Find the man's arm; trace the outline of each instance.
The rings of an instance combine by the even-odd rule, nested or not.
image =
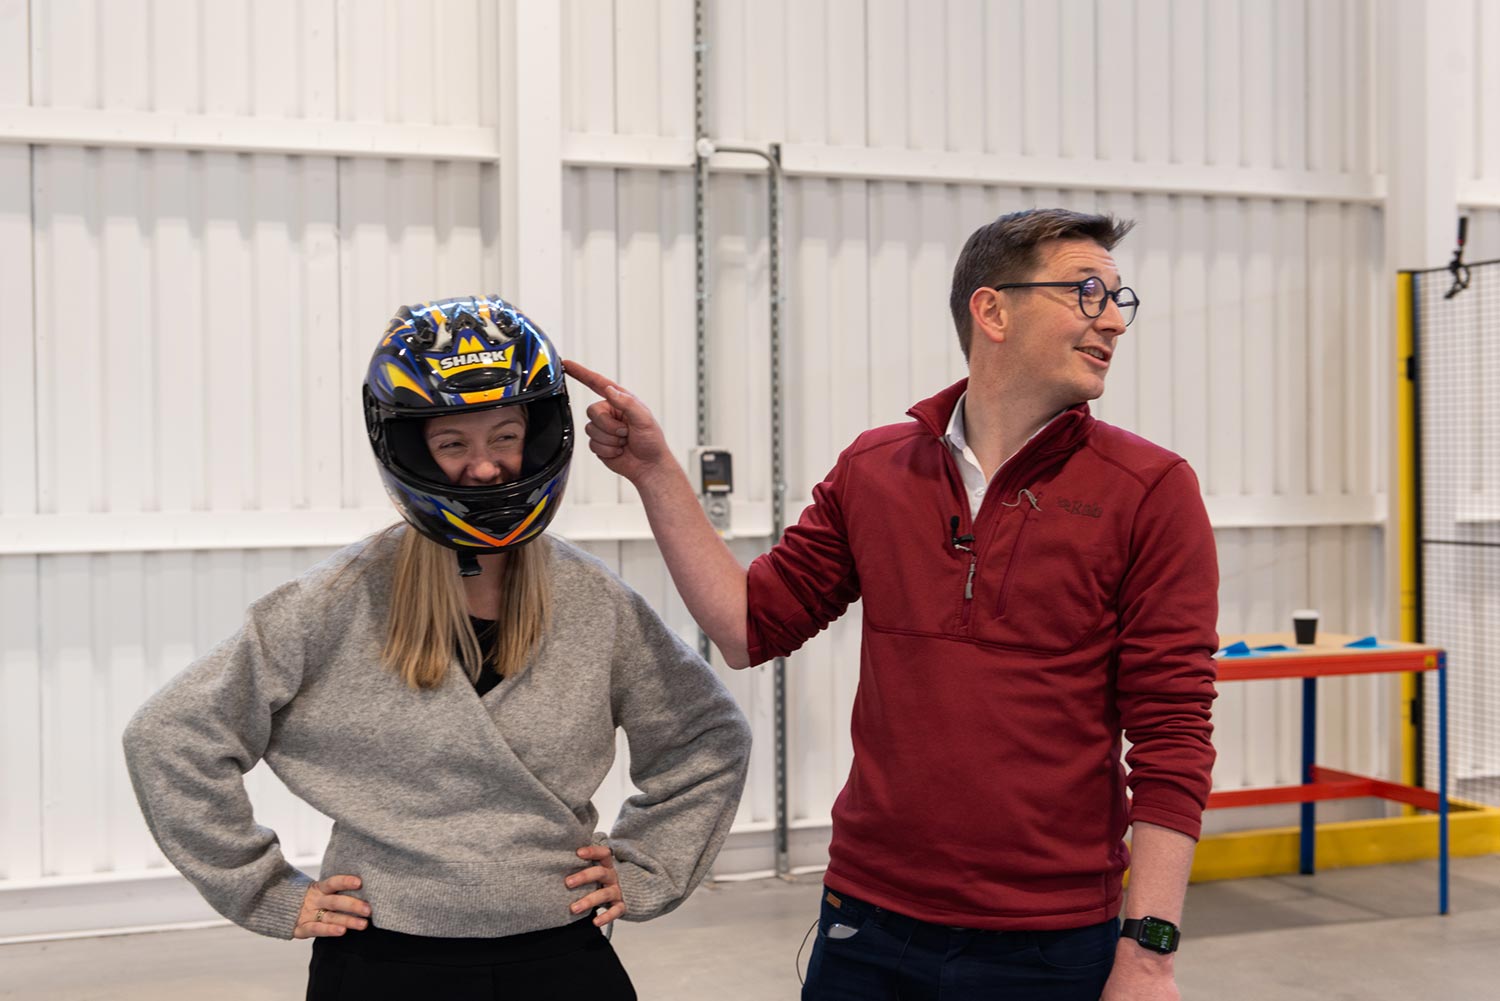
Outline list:
[[[747,576],[745,570],[709,522],[682,467],[667,446],[663,432],[647,407],[617,384],[574,361],[564,361],[565,373],[604,399],[587,407],[589,447],[605,466],[633,483],[642,499],[652,531],[673,580],[691,615],[711,638],[731,668],[749,667],[747,634]]]
[[[1151,916],[1180,925],[1184,899],[1196,842],[1185,834],[1150,823],[1139,821],[1132,825],[1130,882],[1122,915],[1126,919]],[[1175,1001],[1181,997],[1174,978],[1173,954],[1163,955],[1148,950],[1135,941],[1122,937],[1117,948],[1114,966],[1100,1001]]]
[[[1132,830],[1130,884],[1123,914],[1124,918],[1156,917],[1179,924],[1192,859],[1209,790],[1214,757],[1210,708],[1214,697],[1218,572],[1212,532],[1195,476],[1184,462],[1164,473],[1144,499],[1134,524],[1130,571],[1122,587],[1116,700],[1122,726],[1132,745],[1126,757],[1130,768]],[[1103,1001],[1176,1001],[1181,997],[1174,982],[1172,957],[1155,954],[1133,941],[1121,940]]]

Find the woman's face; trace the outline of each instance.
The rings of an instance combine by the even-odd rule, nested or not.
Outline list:
[[[492,485],[515,479],[521,470],[526,422],[524,406],[510,406],[497,409],[428,419],[424,431],[425,439],[431,455],[451,482],[464,486]]]

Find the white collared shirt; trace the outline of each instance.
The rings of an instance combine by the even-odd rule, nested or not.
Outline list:
[[[984,497],[992,482],[986,480],[979,460],[968,444],[965,431],[964,406],[967,396],[966,390],[955,405],[943,440],[956,460],[969,500],[971,511],[971,519],[976,516]],[[1022,448],[1061,414],[1048,420],[1022,443]],[[1012,453],[997,467],[996,476],[1004,466],[1017,453]]]

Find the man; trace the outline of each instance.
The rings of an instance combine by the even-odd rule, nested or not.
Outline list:
[[[590,448],[637,488],[674,581],[693,615],[735,668],[790,653],[862,597],[861,675],[853,712],[854,765],[835,806],[823,911],[803,999],[963,998],[1176,999],[1172,961],[1190,864],[1210,783],[1217,575],[1213,538],[1195,477],[1181,457],[1091,417],[1086,402],[1102,395],[1111,357],[1137,306],[1109,254],[1133,224],[1061,210],[1033,210],[1005,215],[972,234],[956,264],[950,304],[971,375],[908,411],[915,421],[867,431],[845,450],[795,527],[745,571],[713,531],[647,407],[617,386],[570,361],[567,371],[606,399],[588,408]],[[1121,734],[1130,741],[1128,777],[1121,763]],[[1122,905],[1122,875],[1133,871]]]

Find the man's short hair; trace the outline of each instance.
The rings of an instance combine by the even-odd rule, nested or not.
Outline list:
[[[1134,220],[1121,220],[1109,215],[1095,215],[1054,208],[1025,210],[1005,214],[975,231],[968,239],[956,262],[950,296],[950,307],[964,356],[969,357],[972,332],[968,303],[975,290],[999,284],[1029,280],[1040,264],[1038,248],[1042,242],[1055,239],[1081,239],[1093,241],[1108,251],[1113,249],[1135,225]]]

